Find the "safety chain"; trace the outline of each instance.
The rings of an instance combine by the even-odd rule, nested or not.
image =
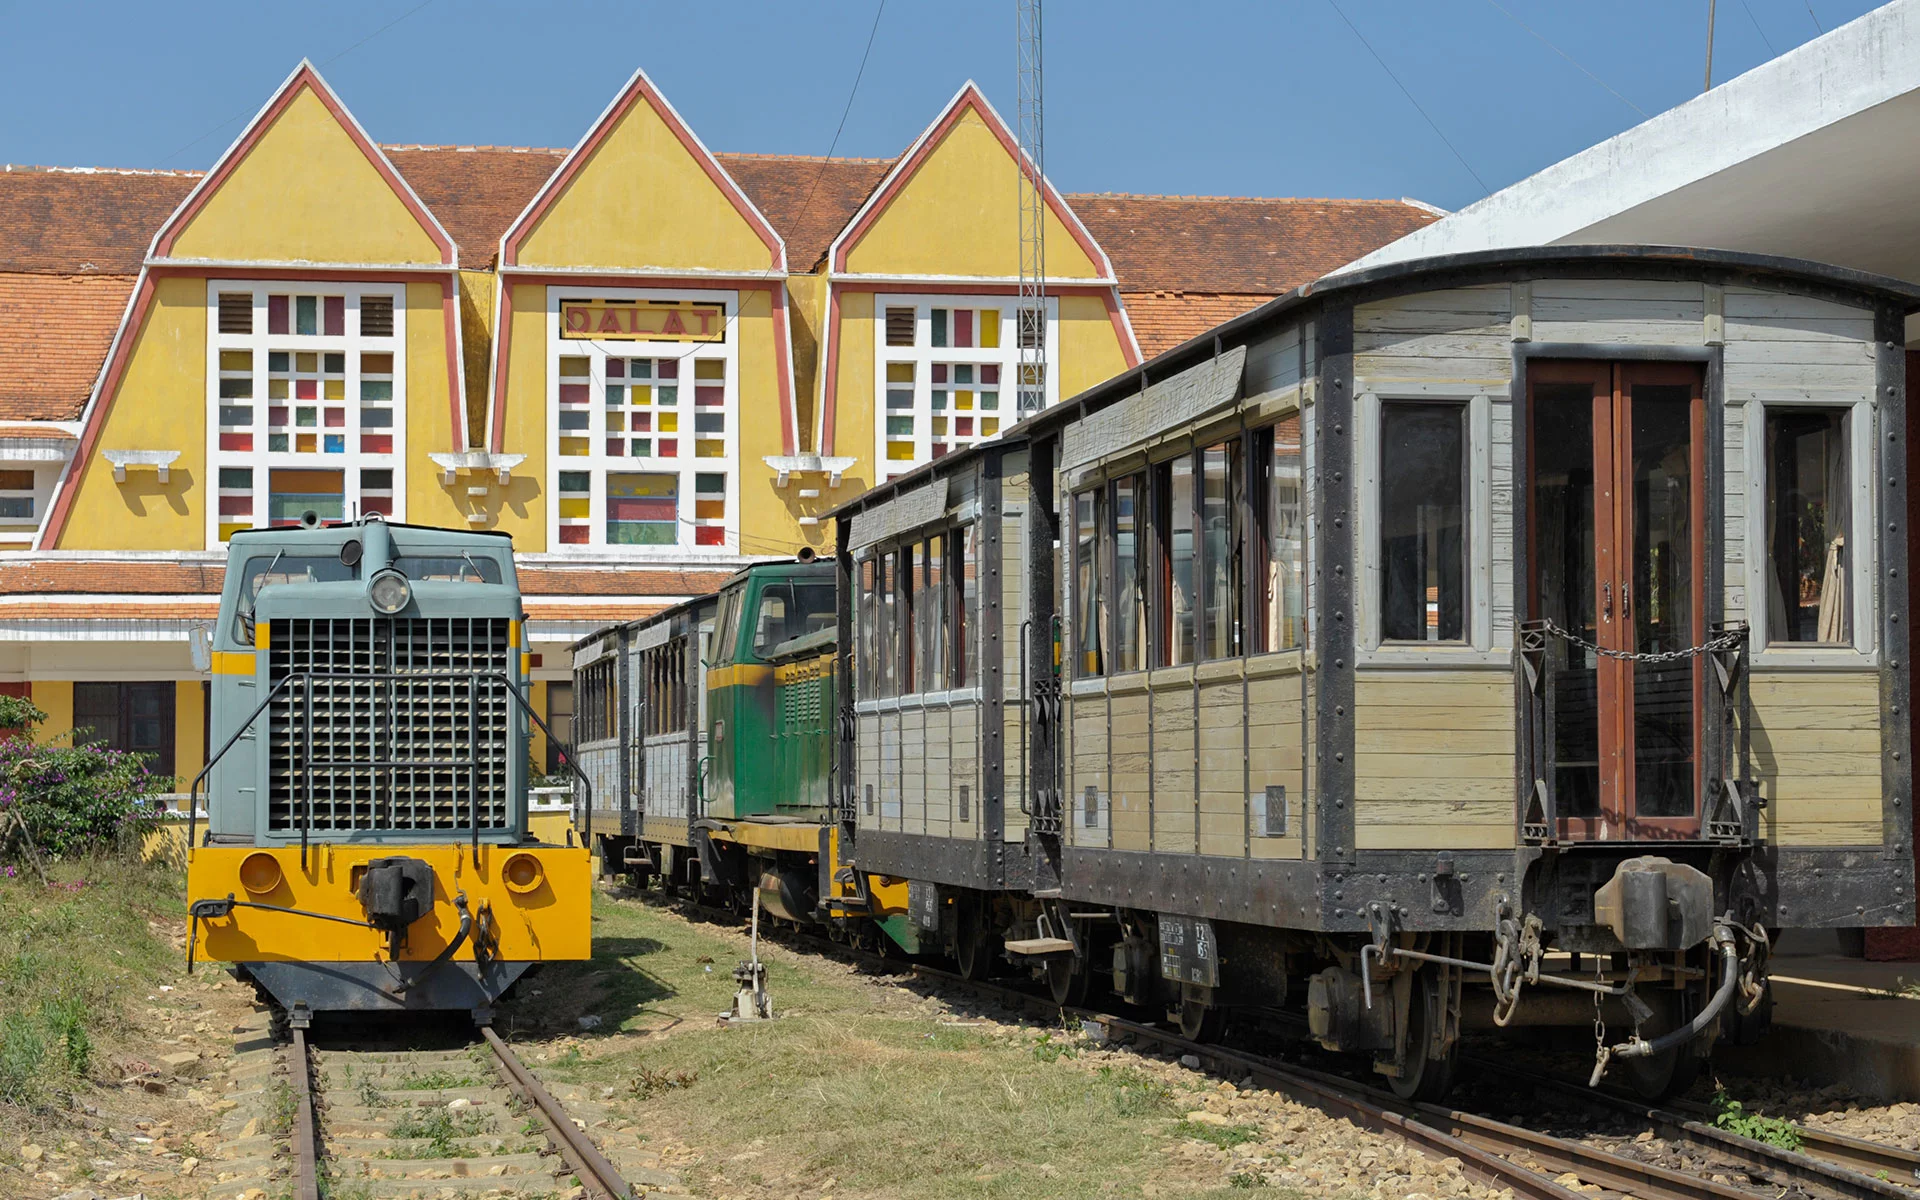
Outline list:
[[[1546,631],[1577,647],[1600,656],[1620,660],[1653,663],[1662,663],[1682,660],[1733,648],[1745,638],[1745,629],[1731,630],[1718,635],[1701,644],[1676,650],[1659,652],[1637,652],[1602,647],[1568,630],[1562,628],[1549,619],[1539,623]]]

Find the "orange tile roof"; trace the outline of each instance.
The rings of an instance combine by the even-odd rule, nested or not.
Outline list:
[[[0,420],[73,420],[81,411],[152,235],[200,177],[200,173],[0,167]],[[1069,203],[1112,259],[1131,311],[1135,295],[1153,296],[1132,316],[1146,350],[1171,345],[1211,325],[1230,304],[1223,296],[1276,296],[1437,219],[1429,209],[1403,201],[1181,197],[1099,193],[1066,196]],[[397,145],[384,148],[398,169],[456,240],[464,265],[482,270],[494,261],[500,236],[558,166],[566,151],[549,148]],[[715,156],[786,239],[792,271],[815,269],[831,241],[897,160],[730,154]]]
[[[654,595],[673,596],[701,595],[715,591],[732,575],[730,571],[686,571],[635,566],[600,568],[524,565],[517,572],[523,594],[529,596],[602,596],[633,597]]]
[[[527,616],[534,621],[591,621],[611,624],[650,617],[666,609],[669,605],[660,603],[614,604],[583,606],[541,604],[534,602],[526,604]]]
[[[119,560],[102,558],[11,562],[0,559],[0,597],[34,594],[86,594],[219,595],[224,577],[224,564],[138,560]]]
[[[1129,292],[1123,290],[1123,300],[1143,355],[1150,358],[1274,298],[1264,294],[1247,295],[1203,293]]]
[[[200,172],[156,172],[27,167],[0,166],[0,271],[41,271],[66,274],[79,273],[136,274],[155,232],[200,178]]]
[[[77,440],[73,435],[64,430],[49,426],[0,426],[0,440],[25,439],[38,439]]]
[[[218,616],[218,602],[191,603],[94,603],[85,605],[41,602],[14,603],[0,602],[0,621],[29,620],[70,620],[81,618],[91,621],[126,620],[211,620]]]
[[[72,275],[19,273],[0,275],[0,420],[71,420],[79,417],[109,348],[135,279],[127,275]]]
[[[1067,202],[1112,259],[1124,291],[1281,295],[1438,219],[1435,211],[1405,201],[1164,196],[1103,193],[1068,195]]]

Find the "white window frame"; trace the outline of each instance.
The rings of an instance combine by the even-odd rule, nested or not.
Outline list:
[[[243,467],[252,469],[253,511],[249,528],[266,528],[272,468],[338,470],[343,472],[343,517],[357,516],[362,469],[393,471],[392,521],[404,521],[407,406],[406,285],[402,282],[351,282],[307,279],[213,280],[207,282],[206,395],[206,536],[208,549],[221,550],[220,468]],[[315,437],[337,432],[345,437],[346,451],[339,455],[267,450],[268,353],[276,349],[290,352],[346,352],[345,403],[348,424],[337,430],[316,426]],[[220,449],[220,357],[222,350],[249,350],[253,355],[254,418],[252,451],[227,451]],[[360,453],[360,354],[369,352],[393,354],[391,454],[373,455]],[[268,333],[268,295],[343,295],[346,299],[344,336],[275,334]],[[388,296],[393,301],[393,333],[387,338],[362,338],[359,333],[361,299],[367,296]],[[244,292],[253,296],[252,333],[224,334],[219,331],[219,296]]]
[[[554,285],[547,288],[546,438],[547,442],[547,542],[549,554],[599,558],[611,554],[649,559],[740,557],[740,465],[739,292],[731,290],[621,288]],[[675,409],[684,423],[676,432],[686,452],[671,459],[607,456],[604,423],[589,422],[589,455],[560,457],[559,359],[582,356],[589,358],[590,412],[603,416],[607,358],[675,357],[678,350],[683,361],[684,400]],[[720,342],[561,338],[561,304],[563,299],[654,300],[723,305],[725,334]],[[679,475],[677,536],[674,546],[646,546],[606,542],[607,478],[609,471]],[[725,361],[725,456],[718,458],[694,458],[694,360],[704,358]],[[696,474],[725,473],[726,515],[722,546],[696,546],[692,510]],[[589,539],[585,544],[561,544],[558,475],[563,471],[587,471],[590,480]]]
[[[979,294],[955,295],[874,293],[874,456],[876,481],[907,472],[932,460],[932,366],[935,362],[999,366],[1001,370],[999,425],[995,438],[1020,420],[1017,383],[1020,354],[1017,333],[1018,295]],[[931,343],[931,311],[936,308],[980,308],[997,307],[1000,313],[1000,345],[993,348],[934,347]],[[887,364],[908,362],[915,365],[914,396],[915,456],[910,462],[887,458]],[[1043,407],[1051,407],[1059,401],[1058,298],[1048,296],[1044,353],[1046,368]],[[914,345],[910,348],[886,345],[886,310],[912,306],[916,312]],[[946,440],[968,446],[992,439],[975,436],[964,442],[950,435]],[[950,407],[944,415],[951,419],[955,414]]]
[[[1360,637],[1355,656],[1360,665],[1449,667],[1504,664],[1510,656],[1494,649],[1493,594],[1492,394],[1484,385],[1410,384],[1382,386],[1359,396],[1356,542],[1360,582],[1356,598]],[[1454,403],[1467,409],[1468,523],[1466,640],[1440,643],[1389,642],[1383,639],[1379,595],[1383,577],[1379,550],[1382,407],[1387,402]]]
[[[1878,414],[1869,394],[1805,392],[1775,399],[1757,396],[1744,401],[1744,414],[1738,417],[1729,411],[1726,420],[1744,420],[1746,490],[1746,608],[1755,667],[1784,668],[1878,667],[1878,654],[1874,581],[1878,576],[1877,495],[1874,433]],[[1851,474],[1852,510],[1848,538],[1853,551],[1851,646],[1804,643],[1769,643],[1766,511],[1768,480],[1765,440],[1766,419],[1769,408],[1782,410],[1841,409],[1850,413],[1848,459]]]
[[[29,489],[0,489],[0,499],[14,500],[25,499],[30,502],[30,515],[24,518],[0,517],[0,542],[11,546],[16,543],[25,543],[20,548],[30,548],[37,536],[44,516],[50,490],[50,472],[42,469],[37,463],[0,460],[0,471],[24,471],[33,478],[34,486]]]

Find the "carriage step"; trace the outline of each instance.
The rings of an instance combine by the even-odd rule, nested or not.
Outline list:
[[[1005,943],[1005,950],[1009,955],[1024,956],[1043,956],[1064,953],[1072,953],[1074,949],[1073,943],[1066,939],[1048,937],[1009,941]]]

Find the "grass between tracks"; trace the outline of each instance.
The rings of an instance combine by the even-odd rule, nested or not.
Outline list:
[[[777,1020],[726,1029],[715,1018],[728,1008],[745,939],[732,930],[689,921],[645,902],[598,897],[595,912],[595,961],[549,969],[501,1013],[500,1025],[525,1037],[577,1030],[580,1015],[598,1016],[602,1023],[569,1047],[522,1048],[531,1065],[550,1080],[595,1087],[617,1118],[633,1122],[701,1196],[967,1198],[1280,1195],[1191,1152],[1184,1115],[1198,1098],[1125,1061],[1096,1063],[1065,1034],[955,1012],[833,962],[763,945]],[[1209,1128],[1207,1141],[1223,1146],[1221,1131]]]

